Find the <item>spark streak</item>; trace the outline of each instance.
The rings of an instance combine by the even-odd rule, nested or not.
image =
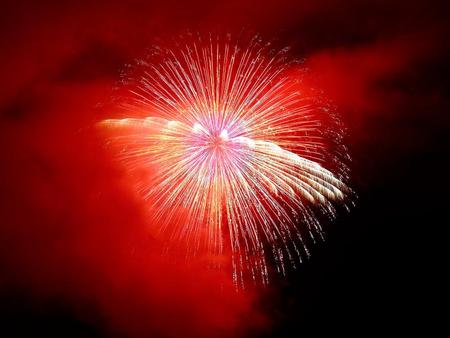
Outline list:
[[[225,247],[231,248],[234,281],[242,286],[247,271],[255,279],[268,283],[267,256],[273,257],[279,271],[284,272],[287,262],[295,266],[297,260],[309,255],[305,238],[321,237],[323,232],[317,214],[334,215],[333,201],[344,201],[349,190],[343,180],[342,171],[336,174],[324,167],[327,158],[333,158],[338,167],[342,165],[330,145],[334,142],[324,130],[330,128],[323,120],[328,118],[326,105],[302,87],[298,71],[303,69],[297,64],[286,61],[285,50],[276,52],[256,38],[242,48],[230,39],[210,38],[186,42],[175,49],[160,49],[161,63],[142,61],[138,67],[139,75],[134,77],[129,88],[131,98],[124,106],[133,118],[103,120],[101,126],[111,131],[110,142],[120,145],[119,157],[131,174],[141,173],[138,179],[138,190],[149,203],[160,232],[169,234],[170,241],[185,241],[192,253],[205,249],[213,255],[221,255]],[[340,130],[334,129],[334,135],[340,136]]]

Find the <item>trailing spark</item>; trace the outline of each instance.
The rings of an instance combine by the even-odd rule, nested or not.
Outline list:
[[[229,38],[211,38],[193,38],[176,48],[158,49],[159,62],[144,60],[139,63],[127,89],[131,95],[124,105],[130,118],[103,120],[100,125],[111,132],[108,140],[119,146],[119,158],[137,182],[137,189],[149,203],[158,231],[165,234],[169,241],[181,241],[187,244],[188,250],[191,254],[204,250],[213,255],[221,255],[227,247],[231,250],[234,281],[241,286],[247,274],[267,284],[269,274],[267,261],[270,256],[279,270],[284,273],[287,262],[293,265],[304,256],[308,256],[307,241],[323,235],[319,215],[334,216],[333,202],[344,200],[349,190],[344,182],[345,171],[340,159],[342,154],[333,150],[339,142],[341,132],[328,111],[329,107],[319,97],[303,87],[300,74],[304,70],[299,64],[286,61],[285,50],[274,52],[268,44],[264,45],[255,37],[244,48]],[[327,164],[335,169],[335,173],[325,168]]]

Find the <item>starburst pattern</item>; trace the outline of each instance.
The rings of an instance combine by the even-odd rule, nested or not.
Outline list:
[[[335,125],[327,124],[331,116],[328,105],[302,86],[301,78],[302,66],[286,59],[286,50],[275,51],[269,44],[262,44],[258,38],[253,39],[243,48],[229,38],[211,38],[206,39],[198,38],[168,49],[158,48],[159,62],[141,61],[127,88],[130,94],[124,106],[133,118],[109,119],[101,122],[101,126],[111,132],[108,140],[121,147],[118,156],[130,173],[136,177],[137,189],[148,202],[159,231],[166,234],[169,241],[184,241],[192,254],[205,249],[212,255],[221,255],[225,247],[231,248],[234,279],[237,284],[243,283],[247,271],[253,279],[259,279],[266,284],[268,280],[267,257],[272,257],[278,269],[283,273],[287,262],[295,266],[296,261],[309,254],[305,240],[323,236],[318,214],[334,216],[334,202],[344,200],[349,190],[346,185],[339,154],[331,146],[339,143],[341,130]],[[332,159],[335,173],[325,168],[327,159]]]

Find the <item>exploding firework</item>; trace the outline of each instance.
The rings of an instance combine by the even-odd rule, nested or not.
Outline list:
[[[287,59],[287,50],[277,50],[254,37],[242,48],[242,42],[229,38],[192,37],[183,43],[179,43],[175,48],[156,48],[149,58],[138,63],[132,76],[127,81],[128,98],[123,103],[129,118],[103,120],[100,125],[110,131],[109,141],[119,146],[118,157],[135,179],[138,192],[148,201],[158,232],[164,234],[168,242],[186,242],[188,256],[204,250],[214,256],[220,256],[227,247],[231,251],[234,281],[241,286],[247,275],[264,283],[268,282],[268,258],[283,274],[287,264],[294,265],[308,254],[307,243],[324,235],[319,220],[323,215],[334,217],[334,201],[343,201],[348,193],[346,171],[341,161],[344,154],[340,149],[341,130],[326,101],[302,84],[301,75],[304,69],[300,63]]]

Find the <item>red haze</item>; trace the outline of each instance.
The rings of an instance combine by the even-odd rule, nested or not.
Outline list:
[[[383,170],[382,163],[425,137],[417,125],[399,135],[394,126],[401,125],[405,117],[432,101],[430,124],[440,125],[436,108],[449,107],[439,90],[404,88],[393,80],[400,78],[416,80],[416,69],[445,52],[441,39],[448,32],[433,18],[440,8],[430,8],[423,2],[398,1],[394,3],[326,0],[320,1],[228,1],[219,3],[201,0],[182,4],[170,1],[131,1],[121,4],[104,1],[51,2],[3,4],[0,22],[0,64],[2,77],[0,97],[0,289],[3,294],[12,290],[23,293],[29,302],[44,307],[48,300],[56,299],[83,321],[99,323],[103,330],[114,334],[135,337],[234,337],[265,328],[269,321],[258,309],[258,292],[236,293],[227,272],[203,269],[200,263],[187,266],[171,263],[159,255],[158,244],[149,234],[145,207],[129,186],[125,173],[113,163],[93,125],[101,119],[112,115],[98,104],[108,101],[122,65],[143,54],[155,37],[171,36],[185,29],[204,30],[214,26],[226,31],[238,31],[244,26],[293,46],[293,55],[308,57],[307,65],[311,68],[311,81],[337,104],[352,134],[350,141],[357,159],[354,171],[359,183],[377,179],[360,173],[377,173]],[[376,152],[392,145],[398,147],[382,154]]]

